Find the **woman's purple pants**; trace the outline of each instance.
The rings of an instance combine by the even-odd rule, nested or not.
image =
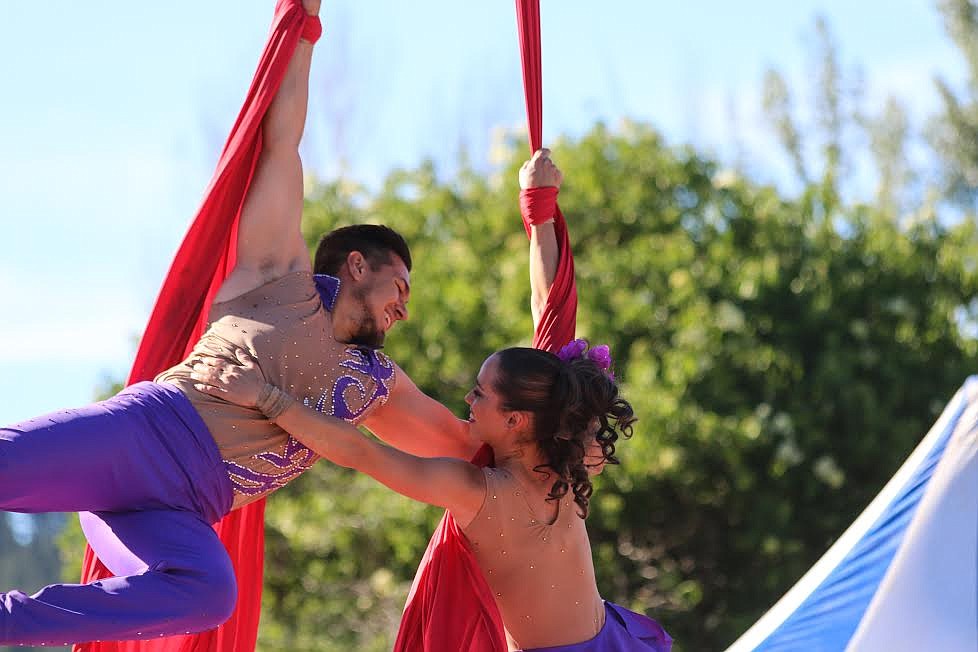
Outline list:
[[[613,603],[605,601],[606,618],[604,626],[593,639],[580,643],[551,647],[527,649],[523,652],[670,652],[672,645],[672,638],[657,621]]]
[[[115,576],[87,584],[50,585],[30,597],[18,591],[0,592],[0,645],[33,644],[63,644],[101,640],[133,640],[208,630],[227,620],[234,608],[237,592],[232,564],[212,525],[231,509],[233,494],[217,446],[197,412],[179,390],[169,385],[145,382],[133,385],[111,399],[78,409],[57,412],[0,429],[0,510],[20,512],[80,512],[81,525],[93,550]]]

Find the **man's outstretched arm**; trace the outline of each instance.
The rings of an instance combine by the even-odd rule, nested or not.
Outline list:
[[[422,392],[400,367],[396,367],[397,376],[395,386],[387,402],[375,410],[362,424],[380,439],[400,450],[421,457],[448,457],[469,460],[475,455],[482,443],[470,435],[469,421],[459,419],[445,406]]]
[[[300,40],[286,71],[285,77],[262,122],[262,146],[255,173],[243,205],[238,231],[236,264],[216,296],[215,302],[226,301],[289,273],[311,270],[308,251],[300,230],[303,201],[303,174],[298,148],[303,133],[307,110],[309,75],[313,45],[305,40]],[[319,15],[320,0],[303,0],[303,7],[309,15]]]

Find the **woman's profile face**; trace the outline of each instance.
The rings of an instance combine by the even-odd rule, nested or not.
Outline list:
[[[500,404],[501,400],[495,389],[498,375],[498,361],[494,355],[486,359],[481,368],[477,377],[475,385],[466,396],[465,400],[470,408],[468,421],[471,425],[472,433],[483,441],[487,441],[486,437],[502,431],[505,427],[505,421],[508,413],[503,411]]]

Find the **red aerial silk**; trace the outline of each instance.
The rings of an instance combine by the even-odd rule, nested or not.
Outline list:
[[[490,589],[461,530],[450,513],[446,512],[432,537],[418,570],[408,597],[394,648],[394,652],[506,652],[507,647],[502,620]],[[545,309],[534,335],[533,346],[555,352],[575,336],[577,296],[572,255],[565,219],[555,206],[555,228],[560,255],[556,279],[549,293]],[[539,149],[542,141],[542,101],[539,0],[516,0],[531,152]],[[492,450],[485,445],[472,461],[481,467],[492,463]],[[528,235],[532,216],[524,210],[523,216]],[[545,200],[546,190],[533,198]],[[523,209],[534,201],[530,199],[520,204]]]
[[[534,334],[533,347],[555,352],[574,338],[576,328],[577,294],[573,259],[566,222],[560,210],[557,206],[554,214],[555,232],[560,254],[555,280],[549,292],[545,308]],[[522,65],[530,149],[533,153],[542,147],[542,89],[540,15],[539,0],[516,0],[516,9]],[[524,209],[523,214],[524,224],[529,236],[531,217]]]
[[[306,23],[306,14],[299,0],[278,0],[270,35],[242,109],[232,129],[201,206],[171,266],[142,339],[127,383],[147,380],[184,359],[204,331],[211,301],[235,264],[238,220],[262,147],[262,120],[282,81]],[[232,616],[223,626],[205,633],[146,641],[88,643],[75,645],[72,652],[243,652],[255,649],[260,612],[264,549],[264,499],[230,513],[214,526],[234,563],[238,587],[238,604]],[[112,575],[87,547],[81,581],[85,583]]]
[[[421,561],[408,597],[393,650],[397,652],[506,652],[508,648],[501,617],[490,588],[485,580],[466,539],[454,518],[446,511],[429,542],[428,547]],[[492,449],[484,445],[472,460],[475,465],[486,466],[493,463]]]

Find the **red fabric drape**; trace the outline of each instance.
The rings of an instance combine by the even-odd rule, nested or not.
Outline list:
[[[270,35],[242,109],[232,129],[198,213],[178,251],[161,290],[139,348],[127,383],[151,379],[159,372],[183,360],[202,333],[212,299],[235,263],[237,221],[261,150],[261,122],[282,81],[301,34],[306,16],[299,0],[277,0]],[[146,641],[86,643],[74,646],[74,652],[243,652],[255,649],[261,601],[264,543],[264,499],[231,513],[215,526],[233,561],[238,583],[238,604],[229,621],[211,632]],[[90,550],[86,548],[81,582],[88,582],[111,575]]]
[[[546,307],[534,334],[533,347],[556,352],[562,346],[573,339],[576,327],[577,295],[573,260],[566,222],[558,206],[555,215],[555,229],[560,255],[555,281],[549,293]],[[542,78],[539,0],[516,0],[516,10],[522,65],[530,151],[534,152],[542,147]],[[525,214],[524,223],[529,236],[530,227]]]
[[[394,649],[397,652],[506,652],[507,648],[501,617],[491,592],[462,532],[451,515],[446,512],[429,543],[408,597]],[[555,352],[575,336],[577,297],[573,260],[565,221],[558,207],[555,216],[555,228],[560,254],[557,275],[541,319],[534,334],[533,346]],[[539,0],[516,0],[516,6],[526,100],[531,153],[540,148],[542,141],[542,99]],[[491,464],[491,450],[484,446],[472,461],[481,466]],[[529,236],[528,218],[524,214],[524,222]]]
[[[506,652],[507,646],[501,617],[489,587],[485,580],[465,537],[454,518],[447,511],[437,527],[422,558],[408,597],[393,650],[397,652]],[[481,467],[493,462],[492,450],[484,445],[471,461]]]

